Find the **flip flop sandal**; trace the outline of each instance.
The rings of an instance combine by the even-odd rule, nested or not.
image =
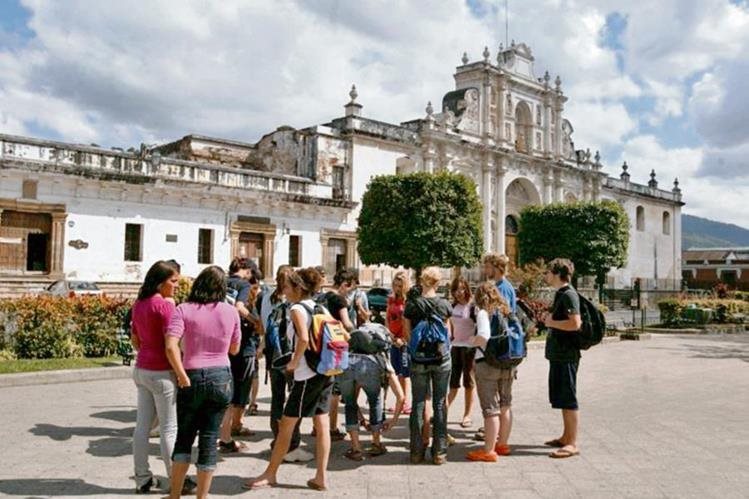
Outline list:
[[[253,416],[258,415],[258,405],[256,404],[252,404],[251,406],[250,404],[249,410],[248,412],[250,416]]]
[[[463,428],[470,428],[472,425],[472,420],[469,416],[469,418],[464,418],[460,425]]]
[[[555,447],[560,448],[565,446],[565,444],[558,439],[554,439],[544,443],[544,445],[551,447]]]
[[[307,485],[310,489],[318,491],[326,491],[327,487],[318,484],[311,479],[307,481]]]
[[[353,461],[362,461],[364,460],[364,456],[362,452],[353,449],[349,449],[344,453],[344,457]]]
[[[567,458],[579,455],[579,450],[575,449],[576,450],[570,450],[565,448],[561,448],[549,454],[550,457],[559,459],[563,458]]]
[[[242,485],[242,488],[246,490],[261,490],[266,489],[273,488],[277,486],[277,483],[273,483],[269,482],[261,485],[250,484],[249,481],[245,481]]]
[[[242,443],[233,440],[229,442],[223,442],[219,441],[219,452],[225,454],[238,453],[247,447]]]

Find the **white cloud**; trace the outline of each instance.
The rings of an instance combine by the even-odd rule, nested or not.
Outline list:
[[[481,19],[461,0],[432,1],[427,9],[421,1],[384,4],[376,0],[344,1],[280,0],[273,2],[226,1],[209,3],[194,1],[113,2],[22,0],[32,13],[29,27],[37,36],[24,46],[16,37],[0,36],[0,132],[23,133],[42,128],[71,141],[127,146],[172,139],[190,132],[251,141],[283,124],[299,127],[325,122],[342,115],[351,83],[357,84],[365,116],[394,123],[422,116],[428,99],[436,105],[453,86],[452,74],[464,49],[474,61],[488,44],[494,57],[500,41],[504,41],[504,10],[492,1],[480,1]],[[510,37],[530,44],[536,58],[536,74],[561,75],[568,100],[565,112],[575,128],[576,147],[600,150],[608,158],[620,150],[645,182],[650,167],[655,167],[664,186],[679,175],[690,208],[721,216],[721,212],[698,200],[713,186],[723,186],[719,175],[737,170],[749,138],[749,96],[744,89],[749,68],[749,9],[723,0],[671,0],[625,3],[618,0],[530,0],[510,5]],[[657,128],[670,119],[682,118],[686,128],[692,123],[706,143],[667,150],[658,137],[638,135],[645,126]],[[621,53],[605,46],[606,18],[616,11],[626,20]],[[654,99],[652,109],[639,113],[643,100]],[[740,181],[727,189],[740,189]]]

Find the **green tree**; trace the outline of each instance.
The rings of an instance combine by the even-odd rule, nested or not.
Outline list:
[[[371,180],[363,197],[361,210],[358,221],[358,247],[361,260],[366,264],[384,264],[420,270],[429,265],[437,265],[443,267],[472,265],[477,262],[483,251],[481,220],[482,207],[476,192],[476,184],[463,175],[445,172],[435,174],[421,173],[375,177]]]
[[[522,210],[518,238],[520,264],[529,263],[541,259],[548,261],[558,257],[570,259],[574,263],[576,275],[595,275],[601,296],[607,273],[613,268],[621,268],[626,264],[629,239],[629,220],[624,210],[618,203],[611,201],[565,204],[554,204],[546,206],[529,206]]]

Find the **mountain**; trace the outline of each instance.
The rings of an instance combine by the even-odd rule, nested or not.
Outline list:
[[[684,250],[692,248],[721,247],[749,247],[749,230],[733,224],[722,223],[707,219],[690,215],[682,214],[682,247]]]

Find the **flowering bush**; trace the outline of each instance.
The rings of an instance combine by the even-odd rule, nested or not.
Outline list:
[[[12,350],[18,358],[61,358],[85,356],[105,356],[113,354],[116,350],[117,342],[116,333],[122,322],[125,314],[131,305],[130,301],[102,296],[59,297],[42,295],[0,300],[0,313],[4,318],[0,323],[4,323],[6,330],[5,337],[9,339],[3,347]]]

